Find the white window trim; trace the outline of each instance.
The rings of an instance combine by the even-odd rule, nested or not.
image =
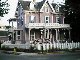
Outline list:
[[[34,23],[35,21],[35,17],[36,16],[32,15],[30,17],[30,22],[29,23]],[[32,21],[33,21],[34,22],[32,22]]]
[[[15,39],[19,40],[21,40],[21,36],[21,32],[20,30],[20,35],[18,35],[17,32],[19,31],[16,32],[17,36],[15,37],[18,37]],[[19,36],[20,38],[20,39],[18,39]]]
[[[59,13],[59,7],[57,6],[55,8],[57,13],[58,11]]]
[[[31,21],[34,21],[35,16],[31,15]]]
[[[56,17],[56,23],[59,23],[57,19],[60,17]]]
[[[35,32],[34,30],[33,34],[30,35],[31,42],[32,40],[33,42],[32,38],[32,36],[35,41]]]
[[[45,16],[45,24],[46,22],[47,21],[49,22],[47,23],[51,22],[49,20],[49,16]],[[48,21],[47,19],[46,21],[46,17],[48,17]]]
[[[45,12],[48,13],[49,13],[49,8],[47,7],[45,7]],[[47,10],[48,8],[48,12]]]

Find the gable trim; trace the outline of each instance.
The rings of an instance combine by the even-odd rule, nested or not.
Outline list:
[[[52,6],[49,2],[50,1],[46,0],[40,10],[40,12],[44,12],[42,10],[44,6],[44,4],[48,2],[51,8],[52,12],[56,12],[55,11]]]

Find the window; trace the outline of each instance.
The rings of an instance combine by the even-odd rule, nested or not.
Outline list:
[[[22,26],[23,24],[23,19],[21,22]]]
[[[17,40],[18,40],[22,39],[20,38],[21,36],[20,35],[20,31],[17,31]]]
[[[45,2],[45,6],[44,9],[45,7],[45,12],[49,12],[48,4],[46,3]]]
[[[20,36],[18,36],[18,40],[20,40]]]
[[[35,15],[34,17],[33,15],[29,17],[29,21],[30,23],[34,23],[36,18],[35,19]]]
[[[56,23],[59,23],[60,18],[58,17],[56,17]]]
[[[55,8],[56,12],[59,12],[59,7],[57,5]]]
[[[35,37],[34,30],[33,32],[32,30],[30,36],[31,34],[30,39],[32,41],[33,41]]]
[[[45,23],[49,23],[49,16],[45,16]]]
[[[21,25],[23,25],[23,15],[21,18]]]
[[[48,7],[45,7],[45,12],[49,12],[49,11]]]
[[[20,35],[20,31],[17,31],[17,35]]]

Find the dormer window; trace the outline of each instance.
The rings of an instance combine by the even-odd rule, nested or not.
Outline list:
[[[59,6],[56,6],[55,8],[56,12],[59,12]]]
[[[49,16],[45,16],[45,23],[49,23]]]

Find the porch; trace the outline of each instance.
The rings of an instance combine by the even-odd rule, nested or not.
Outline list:
[[[62,40],[62,41],[65,41],[65,40],[71,40],[71,37],[70,37],[70,29],[72,28],[70,26],[69,24],[59,24],[59,23],[30,23],[25,25],[25,27],[30,30],[28,32],[29,32],[28,34],[30,35],[28,37],[29,37],[29,41],[33,42],[32,41],[40,41],[40,40],[44,42],[47,42],[47,41],[53,43],[55,41],[58,42]],[[68,36],[67,39],[66,38],[65,36],[67,35]],[[34,30],[33,32],[33,34],[32,34],[32,30]],[[37,34],[37,29],[39,34]],[[40,36],[37,38],[38,35]],[[36,31],[35,31],[36,30]],[[32,35],[31,34],[32,34]],[[33,37],[33,38],[32,38]]]
[[[27,33],[28,34],[29,40],[32,45],[33,43],[36,44],[36,43],[54,43],[54,42],[66,42],[66,41],[71,41],[70,30],[69,29],[62,29],[62,28],[58,28],[57,29],[55,28],[55,29],[47,29],[47,28],[44,28],[42,29],[42,28],[39,28],[39,29],[29,28],[29,30],[27,32],[29,32]],[[29,34],[28,33],[29,33]]]

